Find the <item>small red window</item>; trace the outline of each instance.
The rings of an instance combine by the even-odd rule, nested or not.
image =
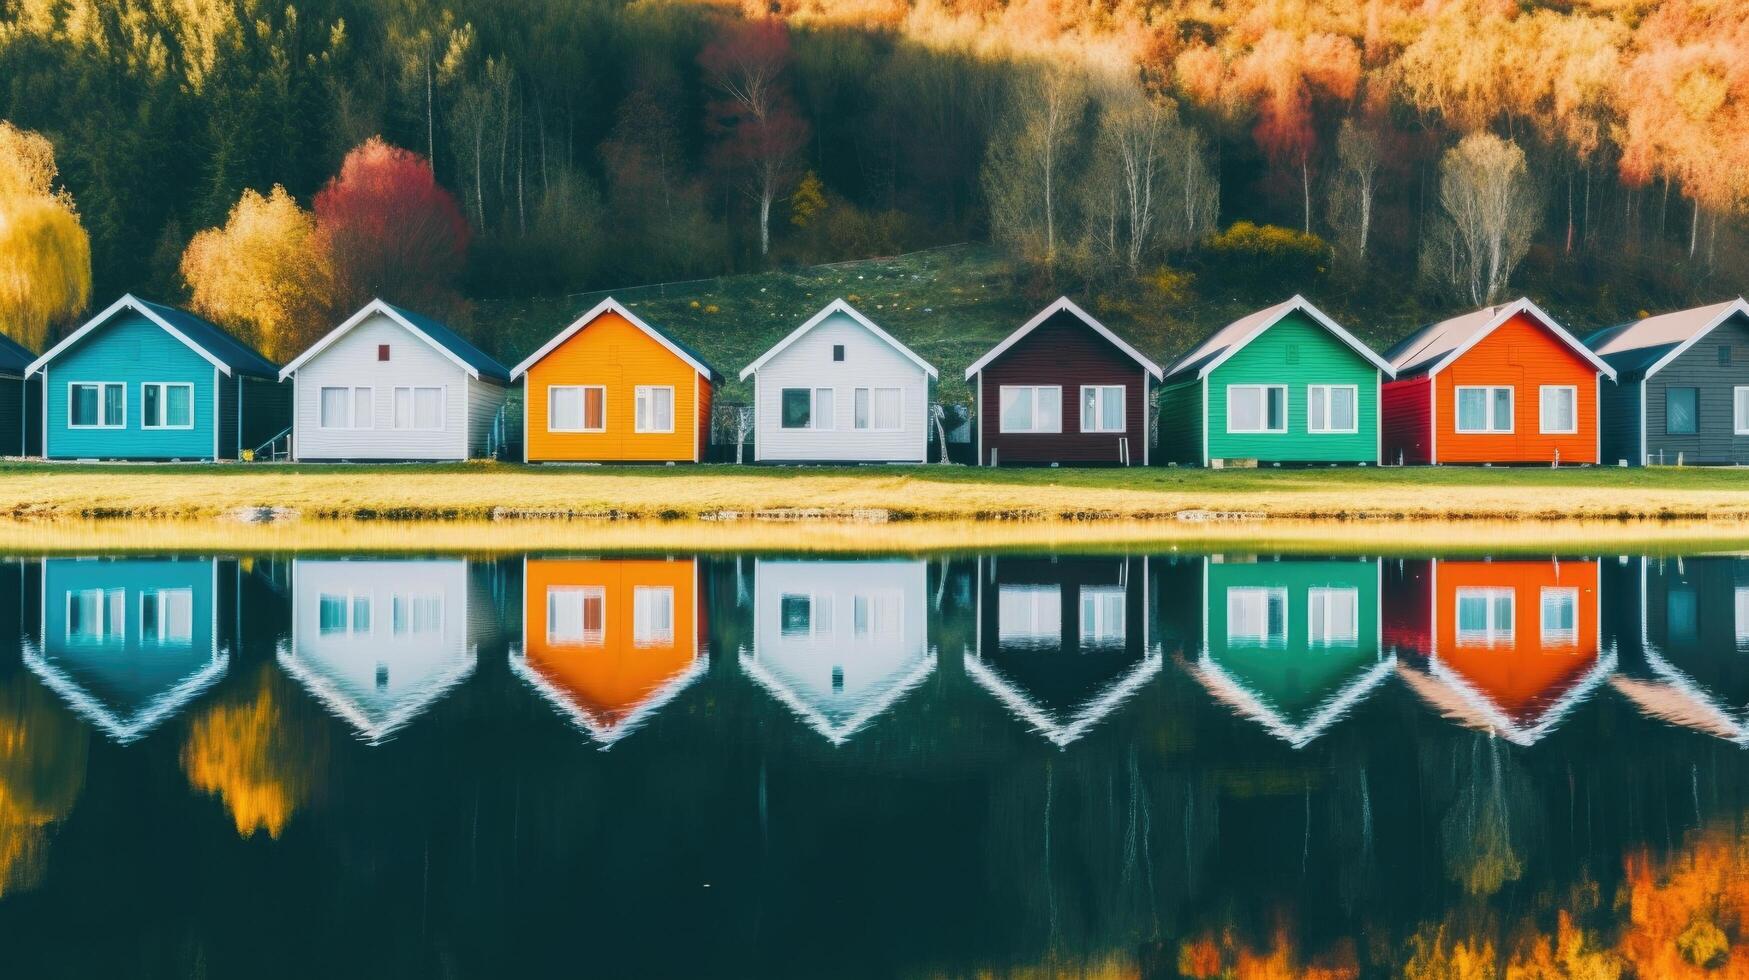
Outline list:
[[[386,362],[390,360],[390,345],[386,344],[380,344],[377,350],[377,359],[382,362]]]

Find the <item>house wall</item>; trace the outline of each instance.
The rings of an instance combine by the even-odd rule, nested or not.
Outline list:
[[[1199,465],[1203,462],[1202,431],[1202,381],[1193,378],[1162,387],[1158,396],[1158,443],[1151,458],[1155,464],[1176,463],[1183,465]]]
[[[494,438],[496,428],[499,422],[499,413],[509,393],[506,387],[487,380],[469,378],[466,383],[468,394],[469,430],[468,437],[470,458],[486,458],[492,456],[498,447]]]
[[[241,399],[241,386],[242,380],[240,376],[220,377],[218,388],[218,413],[217,430],[220,459],[239,459]]]
[[[297,370],[290,382],[295,386],[294,452],[297,459],[460,460],[468,456],[467,375],[458,365],[385,315],[375,313]],[[323,386],[369,386],[374,388],[373,429],[321,429],[318,394]],[[393,428],[393,389],[398,386],[445,387],[445,425],[440,431],[398,430]],[[378,361],[378,345],[390,346],[390,361]]]
[[[1216,459],[1236,458],[1286,462],[1377,462],[1379,457],[1379,373],[1376,367],[1300,311],[1288,314],[1214,370],[1207,379],[1209,457]],[[1287,386],[1287,429],[1281,433],[1230,433],[1227,424],[1228,386],[1237,384],[1277,384]],[[1313,434],[1308,429],[1308,385],[1354,385],[1358,391],[1355,434]]]
[[[1644,382],[1646,453],[1651,460],[1674,464],[1679,453],[1685,463],[1749,464],[1749,435],[1734,434],[1733,387],[1749,385],[1749,324],[1741,317],[1734,317],[1714,330]],[[1671,387],[1692,387],[1698,389],[1697,434],[1674,435],[1667,433],[1667,390]],[[1730,349],[1730,363],[1722,365],[1718,362],[1720,348]]]
[[[926,462],[928,434],[929,376],[905,355],[843,313],[835,311],[761,367],[755,374],[755,459],[761,461]],[[781,428],[782,389],[793,387],[832,387],[834,394],[834,427],[830,430]],[[903,390],[902,428],[897,431],[856,430],[853,426],[854,388],[896,387]],[[836,344],[845,346],[845,360],[834,362],[831,351]]]
[[[691,365],[617,313],[606,311],[531,367],[526,375],[527,460],[532,461],[691,461],[698,457],[699,431],[692,407],[697,388],[710,386]],[[549,387],[553,385],[601,385],[606,387],[606,430],[598,433],[549,432]],[[669,433],[636,433],[635,428],[635,388],[640,385],[673,385],[674,393],[675,432]]]
[[[254,450],[278,435],[293,423],[293,397],[295,385],[291,382],[280,382],[276,379],[243,377],[240,384],[241,406],[241,435],[240,450]]]
[[[1432,408],[1433,404],[1433,381],[1425,376],[1385,382],[1382,391],[1382,406],[1381,438],[1383,449],[1381,462],[1386,465],[1422,465],[1431,463],[1434,449]]]
[[[10,376],[0,376],[0,456],[18,456],[24,454],[25,440],[25,384],[22,378]]]
[[[1083,463],[1120,464],[1120,442],[1127,437],[1132,465],[1144,462],[1149,389],[1142,366],[1066,310],[1050,318],[985,367],[975,385],[981,387],[978,411],[981,463],[987,465],[994,456],[1000,464]],[[1063,390],[1061,432],[1056,434],[1007,434],[1000,432],[1000,389],[1004,385],[1060,385]],[[1126,431],[1122,433],[1081,433],[1080,428],[1080,386],[1097,384],[1126,386]]]
[[[1599,401],[1600,414],[1599,420],[1602,448],[1602,462],[1613,466],[1621,459],[1632,465],[1640,465],[1643,461],[1640,442],[1642,382],[1637,380],[1612,383],[1604,379],[1601,385]]]
[[[214,456],[215,366],[138,312],[122,311],[55,358],[46,368],[47,456],[51,458],[210,459]],[[118,429],[68,429],[68,384],[76,382],[123,382],[126,386],[126,426]],[[190,429],[142,429],[141,382],[187,382],[193,385],[194,426]]]
[[[1523,313],[1510,318],[1435,376],[1438,436],[1437,458],[1439,463],[1532,462],[1594,463],[1598,461],[1598,374],[1595,366],[1547,329]],[[1456,430],[1455,388],[1474,385],[1514,386],[1514,425],[1512,433],[1460,434]],[[1577,389],[1576,434],[1539,433],[1539,387],[1545,385],[1571,385]]]
[[[1649,648],[1668,665],[1680,671],[1720,703],[1737,708],[1749,702],[1749,658],[1742,656],[1749,648],[1749,622],[1736,597],[1749,591],[1749,560],[1703,557],[1676,561],[1642,558],[1631,566],[1635,572],[1644,572],[1645,593],[1641,597],[1637,586],[1632,594],[1611,598],[1611,605],[1633,606],[1637,612],[1643,599],[1645,635]],[[1629,641],[1633,647],[1640,644],[1638,634]]]
[[[1435,650],[1440,660],[1463,675],[1466,680],[1521,723],[1541,711],[1596,660],[1599,653],[1599,567],[1596,561],[1440,561],[1436,568]],[[1510,643],[1460,644],[1457,637],[1456,598],[1459,590],[1472,586],[1514,589],[1513,633]],[[1541,593],[1544,588],[1578,589],[1577,644],[1544,644],[1541,626]]]

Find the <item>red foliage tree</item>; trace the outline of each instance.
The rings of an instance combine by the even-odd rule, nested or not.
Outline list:
[[[373,136],[347,154],[339,171],[315,196],[313,205],[318,231],[333,261],[336,303],[348,312],[375,297],[433,313],[454,312],[461,302],[455,284],[464,268],[470,233],[466,219],[454,197],[437,183],[428,160]]]
[[[773,17],[760,20],[729,23],[717,38],[702,48],[698,62],[717,95],[707,105],[708,127],[718,138],[716,160],[718,167],[741,174],[759,213],[761,255],[768,254],[770,241],[770,214],[773,202],[785,193],[797,175],[797,162],[809,136],[809,125],[799,112],[783,77],[791,56],[787,26]]]

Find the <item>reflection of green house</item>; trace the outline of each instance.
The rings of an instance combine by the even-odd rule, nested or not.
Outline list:
[[[1235,562],[1216,557],[1206,560],[1203,579],[1203,644],[1192,674],[1221,701],[1297,748],[1310,743],[1355,706],[1393,671],[1395,658],[1383,652],[1380,640],[1379,564],[1372,560],[1332,560]]]

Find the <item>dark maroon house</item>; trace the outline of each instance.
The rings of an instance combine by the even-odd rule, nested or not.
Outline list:
[[[1060,298],[971,365],[965,372],[977,399],[977,448],[979,465],[1106,464],[1111,466],[1149,463],[1149,420],[1151,388],[1162,376],[1162,369],[1068,299]]]

